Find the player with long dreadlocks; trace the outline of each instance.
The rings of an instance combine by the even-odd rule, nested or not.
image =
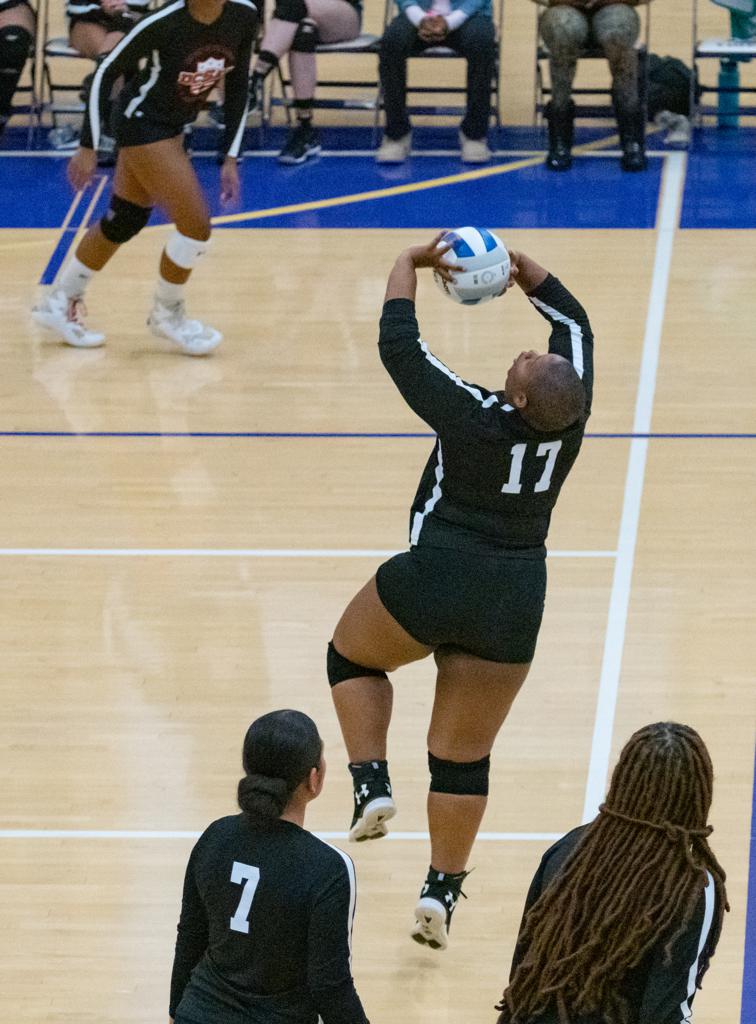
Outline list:
[[[624,748],[614,770],[607,798],[594,821],[569,833],[545,853],[528,894],[508,986],[499,1005],[499,1024],[670,1024],[690,1021],[690,1005],[717,945],[727,904],[724,873],[707,841],[712,829],[706,822],[712,799],[713,773],[710,757],[702,739],[691,727],[670,722],[651,724],[635,732]]]

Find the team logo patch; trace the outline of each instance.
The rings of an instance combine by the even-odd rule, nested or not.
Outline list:
[[[179,86],[187,90],[193,98],[211,90],[229,73],[233,70],[233,65],[227,67],[225,58],[210,56],[203,60],[198,60],[194,71],[182,71],[178,77]]]

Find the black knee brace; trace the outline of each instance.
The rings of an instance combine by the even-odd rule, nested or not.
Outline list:
[[[133,238],[148,224],[153,208],[146,208],[133,203],[114,194],[111,198],[110,207],[99,223],[102,233],[106,239],[115,244],[121,245]]]
[[[303,19],[308,17],[308,12],[305,0],[277,0],[273,14],[274,17],[280,20],[299,23]]]
[[[431,777],[430,792],[461,795],[487,796],[489,787],[490,755],[477,761],[468,763],[448,761],[436,757],[429,750],[428,763]]]
[[[311,18],[305,18],[300,21],[291,45],[291,51],[303,53],[311,53],[315,52],[319,41],[318,26]]]
[[[337,651],[332,641],[328,643],[327,664],[327,673],[330,686],[333,687],[339,683],[350,679],[368,676],[387,678],[386,671],[358,665],[346,658]]]
[[[10,111],[11,102],[26,61],[29,56],[32,42],[32,36],[24,27],[11,25],[0,28],[0,115],[6,116]]]

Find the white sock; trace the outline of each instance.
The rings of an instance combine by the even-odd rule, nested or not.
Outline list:
[[[74,255],[70,259],[63,270],[59,279],[58,284],[68,299],[82,298],[87,287],[95,272],[84,264]]]
[[[156,293],[157,300],[164,305],[172,306],[183,300],[184,291],[184,285],[171,283],[159,276]]]

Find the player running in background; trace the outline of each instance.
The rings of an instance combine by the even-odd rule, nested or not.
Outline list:
[[[437,669],[436,690],[428,737],[430,781],[428,813],[432,862],[417,906],[413,938],[436,948],[446,947],[451,917],[487,801],[490,755],[494,740],[531,665],[543,611],[546,583],[545,544],[552,508],[580,449],[592,399],[592,331],[583,307],[557,279],[523,253],[511,252],[512,278],[551,327],[548,354],[525,350],[512,362],[503,391],[493,392],[465,382],[436,358],[421,339],[415,314],[416,269],[429,266],[445,277],[454,272],[440,261],[448,246],[437,247],[441,234],[428,245],[412,247],[400,254],[389,277],[380,329],[379,349],[382,361],[409,406],[439,434],[421,479],[411,512],[410,550],[387,561],[352,601],[338,622],[328,653],[328,678],[350,761],[355,803],[350,838],[357,841],[381,837],[395,811],[386,759],[387,734],[392,712],[392,687],[386,673],[434,653]]]
[[[691,1003],[717,946],[727,905],[724,873],[708,843],[707,819],[712,800],[713,772],[710,757],[701,736],[688,726],[666,721],[643,727],[630,738],[620,755],[605,802],[592,822],[568,833],[545,853],[529,890],[508,986],[501,1000],[499,1024],[595,1024],[683,1024],[691,1019]]]
[[[223,80],[225,87],[225,159],[221,169],[222,201],[235,202],[239,194],[238,158],[246,119],[248,70],[257,23],[256,7],[248,0],[175,0],[145,17],[100,64],[92,84],[81,147],[71,159],[68,176],[76,190],[88,185],[94,173],[103,119],[114,81],[144,59],[142,71],[130,77],[119,98],[113,119],[116,142],[120,148],[116,166],[110,208],[99,223],[91,227],[63,271],[55,288],[33,312],[34,320],[56,332],[69,345],[92,348],[104,343],[104,334],[88,330],[83,322],[85,290],[95,273],[103,269],[119,247],[145,227],[156,204],[163,209],[176,226],[162,253],[154,305],[147,321],[152,333],[175,343],[187,355],[204,355],[221,342],[220,332],[185,316],[184,286],[199,258],[207,251],[211,231],[209,211],[200,185],[183,146],[183,128],[194,120],[211,90]]]
[[[218,819],[207,828],[194,847],[187,866],[171,984],[169,1017],[177,1024],[278,1024],[368,1024],[351,976],[351,937],[355,903],[355,875],[350,857],[320,840],[304,828],[306,807],[322,790],[325,772],[321,740],[314,722],[300,711],[285,710],[268,713],[251,724],[243,744],[244,776],[237,787],[241,814]]]

